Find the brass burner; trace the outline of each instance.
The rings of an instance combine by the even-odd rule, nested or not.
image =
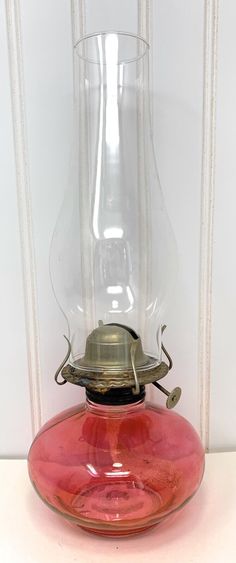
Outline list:
[[[139,394],[140,390],[140,385],[144,385],[155,382],[165,377],[172,366],[172,360],[162,344],[162,348],[169,362],[169,366],[164,362],[159,363],[157,359],[144,353],[140,337],[129,327],[115,323],[104,325],[100,322],[98,327],[91,332],[87,339],[85,353],[84,357],[71,364],[65,365],[71,353],[71,345],[68,339],[65,337],[68,343],[68,353],[56,372],[55,379],[58,384],[62,385],[68,382],[102,393],[106,393],[110,388],[124,388],[131,387],[134,394]],[[161,386],[155,385],[168,396],[167,403],[167,408],[172,408],[178,402],[181,392],[180,388],[177,388],[170,393]],[[58,377],[61,372],[62,381],[58,381]],[[175,398],[170,401],[170,395]]]

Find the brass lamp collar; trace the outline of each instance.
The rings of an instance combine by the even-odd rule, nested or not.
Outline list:
[[[65,365],[69,358],[71,353],[71,344],[67,337],[68,349],[66,356],[55,374],[55,379],[58,384],[62,385],[68,382],[85,387],[90,390],[96,391],[104,394],[110,389],[115,388],[119,389],[130,387],[134,395],[140,394],[140,386],[152,383],[168,396],[166,406],[170,408],[174,407],[177,403],[182,392],[178,386],[170,393],[164,388],[156,382],[166,376],[168,372],[172,367],[172,360],[162,343],[162,349],[168,360],[168,365],[164,362],[158,363],[157,359],[144,353],[143,350],[141,340],[134,330],[129,327],[115,323],[105,325],[100,321],[98,327],[91,332],[87,339],[86,344],[85,355],[74,363]],[[60,372],[62,377],[61,382],[58,379]],[[162,326],[162,334],[166,327]]]

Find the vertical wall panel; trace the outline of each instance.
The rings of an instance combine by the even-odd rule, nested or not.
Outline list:
[[[17,186],[16,178],[12,113],[7,31],[4,1],[0,1],[0,57],[1,79],[0,130],[0,148],[1,162],[0,166],[1,182],[0,233],[1,274],[0,279],[1,305],[1,324],[0,328],[1,360],[0,439],[0,455],[4,457],[23,456],[27,450],[32,436],[31,431],[30,400],[28,382],[28,369],[26,343],[25,318],[20,239],[20,230],[18,217]]]
[[[213,252],[213,308],[212,315],[213,319],[212,342],[212,369],[210,403],[210,449],[235,449],[236,445],[235,375],[235,335],[236,299],[236,255],[235,251],[236,229],[236,206],[235,202],[236,170],[236,78],[235,63],[236,41],[235,29],[236,5],[233,0],[219,3],[217,97],[216,124],[216,167],[215,190],[215,206]]]
[[[205,5],[204,48],[204,78],[203,127],[202,184],[201,213],[201,241],[200,264],[199,322],[199,373],[201,388],[200,402],[201,424],[201,432],[202,440],[206,450],[209,450],[210,412],[210,392],[212,373],[211,355],[212,351],[212,267],[213,245],[214,217],[215,173],[215,139],[216,105],[217,61],[218,27],[218,0],[206,0]]]
[[[69,168],[72,139],[73,71],[71,20],[71,9],[70,2],[63,0],[59,2],[55,0],[41,2],[21,0],[21,8],[25,88],[25,105],[29,154],[29,165],[32,205],[35,252],[37,279],[37,298],[38,304],[41,371],[42,421],[44,421],[55,413],[78,401],[80,394],[79,388],[69,385],[58,387],[54,381],[54,374],[67,349],[63,336],[66,329],[64,319],[57,306],[51,288],[49,272],[49,256],[50,242],[62,202],[69,175]]]
[[[159,0],[153,3],[152,29],[153,85],[154,93],[153,102],[154,136],[159,173],[169,215],[176,237],[179,255],[179,274],[174,296],[166,315],[167,328],[164,339],[169,352],[173,356],[174,366],[173,371],[166,380],[166,386],[170,388],[178,384],[182,386],[183,394],[177,410],[189,418],[196,427],[200,429],[198,361],[199,274],[201,186],[203,81],[204,2],[197,0],[178,0]]]

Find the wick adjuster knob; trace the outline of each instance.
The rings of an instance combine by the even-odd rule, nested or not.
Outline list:
[[[166,395],[167,395],[166,407],[169,409],[170,409],[174,408],[179,401],[179,400],[181,396],[181,388],[179,387],[174,388],[171,392],[170,392],[163,387],[163,386],[156,382],[152,383],[161,391]]]

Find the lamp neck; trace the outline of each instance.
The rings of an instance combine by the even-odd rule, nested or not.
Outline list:
[[[117,407],[129,405],[134,405],[138,403],[143,402],[145,398],[145,385],[140,386],[140,392],[136,395],[133,393],[131,388],[113,388],[109,389],[106,393],[101,393],[90,389],[86,389],[86,396],[87,402],[95,404],[104,405],[111,407]]]
[[[127,416],[127,414],[135,414],[143,409],[145,405],[145,398],[143,398],[134,403],[120,404],[103,404],[95,402],[91,400],[86,397],[86,407],[89,412],[97,415],[116,418],[117,417]]]

